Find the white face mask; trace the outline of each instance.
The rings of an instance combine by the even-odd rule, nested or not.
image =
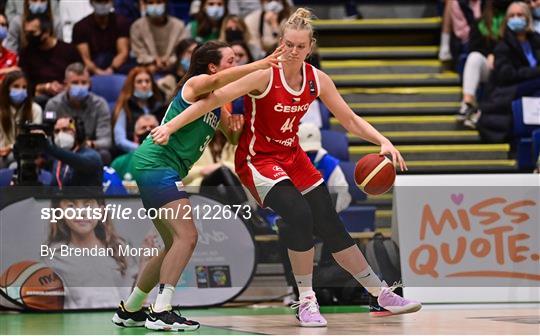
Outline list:
[[[74,147],[75,139],[73,135],[69,133],[65,132],[60,132],[54,136],[54,141],[57,146],[65,150],[70,150]]]
[[[223,17],[224,13],[224,7],[222,6],[217,5],[215,6],[207,6],[206,9],[206,13],[211,19],[215,20],[219,20]]]

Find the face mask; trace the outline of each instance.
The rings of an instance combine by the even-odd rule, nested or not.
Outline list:
[[[94,8],[94,13],[99,16],[103,16],[108,15],[111,11],[113,7],[111,3],[102,4],[100,3],[92,3],[92,7]]]
[[[84,99],[88,96],[89,92],[89,86],[87,85],[71,85],[69,91],[69,97],[75,100],[80,101]]]
[[[54,141],[57,146],[65,150],[71,150],[75,144],[75,140],[74,136],[70,133],[64,132],[60,132],[54,136]]]
[[[207,6],[206,9],[206,13],[210,18],[214,20],[218,20],[222,18],[224,14],[224,7],[222,6]]]
[[[278,1],[269,1],[271,2],[267,2],[264,6],[264,11],[269,12],[271,12],[280,13],[283,9],[284,8],[282,4]]]
[[[27,96],[27,90],[25,89],[21,89],[14,88],[10,89],[10,98],[12,102],[12,103],[17,105],[21,103],[26,100]]]
[[[148,131],[138,136],[139,143],[142,143],[148,136],[151,132],[152,131]]]
[[[145,91],[135,90],[133,94],[136,97],[140,99],[146,100],[152,97],[153,95],[153,91],[151,90]]]
[[[244,34],[241,30],[235,29],[230,29],[230,28],[225,31],[225,38],[227,42],[231,43],[237,41],[243,41],[244,39]]]
[[[155,5],[147,5],[146,12],[147,15],[151,17],[157,17],[162,16],[165,12],[165,4],[157,4]]]
[[[535,18],[540,18],[540,7],[537,7],[532,9],[532,13]]]
[[[32,46],[39,46],[41,43],[42,38],[43,34],[35,35],[30,33],[26,35],[26,39],[29,45]]]
[[[513,17],[508,20],[507,24],[508,28],[517,33],[525,31],[527,24],[527,22],[525,18],[521,17]]]
[[[182,58],[181,61],[181,65],[184,70],[185,71],[187,72],[190,66],[190,59],[188,58]]]
[[[29,2],[29,11],[33,14],[44,14],[47,9],[47,2]]]
[[[7,36],[8,31],[6,27],[2,26],[0,26],[0,41],[3,41]]]

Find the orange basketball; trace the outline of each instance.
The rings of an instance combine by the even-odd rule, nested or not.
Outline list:
[[[355,181],[358,187],[367,194],[372,195],[379,195],[385,193],[393,186],[396,175],[395,167],[393,165],[392,161],[383,155],[375,154],[368,154],[358,161],[355,168]]]
[[[0,289],[10,298],[28,308],[40,310],[59,310],[63,309],[64,303],[64,286],[62,280],[52,269],[37,261],[30,261],[26,260],[12,265],[0,276]]]

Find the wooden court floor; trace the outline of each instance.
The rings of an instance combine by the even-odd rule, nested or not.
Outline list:
[[[520,309],[434,309],[428,307],[414,314],[377,318],[370,317],[368,313],[343,313],[325,314],[328,324],[327,328],[300,328],[295,325],[294,315],[241,316],[207,317],[202,317],[198,320],[206,325],[251,333],[268,334],[288,334],[311,335],[342,334],[408,334],[474,334],[478,335],[487,334],[507,334],[540,335],[540,310],[535,308]]]
[[[198,309],[186,309],[181,311],[183,315],[199,321],[202,326],[197,332],[181,333],[154,332],[141,328],[121,328],[113,325],[110,320],[114,311],[50,313],[24,313],[0,312],[0,335],[42,334],[51,335],[68,335],[81,334],[104,335],[172,335],[176,334],[191,335],[234,335],[257,334],[320,335],[334,334],[351,335],[385,335],[389,334],[422,335],[430,334],[487,335],[515,334],[520,335],[540,335],[540,305],[530,305],[523,307],[490,305],[486,307],[464,306],[451,306],[447,307],[429,306],[414,314],[377,318],[370,317],[365,307],[322,307],[322,311],[329,322],[327,328],[303,328],[297,327],[292,309],[277,305]]]

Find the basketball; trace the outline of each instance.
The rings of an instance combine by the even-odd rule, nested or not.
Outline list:
[[[391,160],[386,157],[387,156],[376,154],[368,154],[358,161],[355,168],[355,181],[358,187],[367,194],[372,195],[379,195],[388,191],[393,185],[395,180],[396,174],[395,168]]]
[[[12,265],[0,276],[0,289],[9,297],[28,308],[39,310],[61,310],[64,306],[64,286],[60,277],[49,267],[37,261],[26,260]]]

